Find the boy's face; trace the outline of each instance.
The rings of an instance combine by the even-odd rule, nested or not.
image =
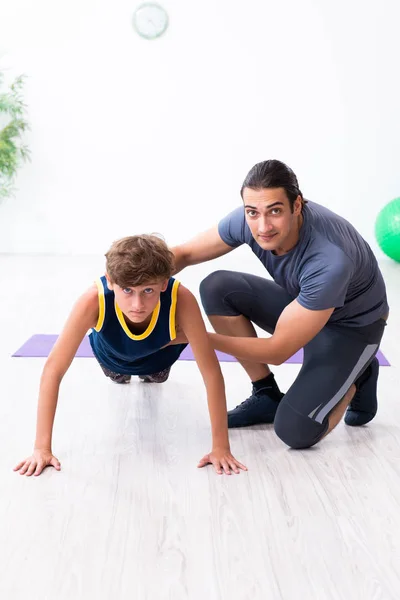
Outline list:
[[[117,303],[123,313],[132,323],[140,323],[146,320],[152,313],[156,307],[160,298],[161,292],[165,291],[168,285],[168,280],[150,282],[144,285],[122,288],[116,284],[112,283],[106,274],[108,287],[114,292]]]

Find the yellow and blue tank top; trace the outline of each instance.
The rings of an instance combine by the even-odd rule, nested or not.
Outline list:
[[[89,339],[93,352],[100,363],[116,373],[125,373],[135,375],[148,375],[162,370],[170,366],[179,356],[186,344],[173,345],[163,348],[167,344],[176,338],[176,310],[179,282],[171,277],[165,291],[160,293],[160,299],[152,315],[151,320],[146,330],[141,334],[137,335],[131,332],[126,322],[124,315],[116,301],[114,292],[108,288],[105,275],[96,281],[98,289],[99,305],[99,315],[97,324],[90,334]]]

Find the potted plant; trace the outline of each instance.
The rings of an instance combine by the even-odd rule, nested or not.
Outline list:
[[[25,76],[19,76],[15,80],[9,87],[4,90],[4,75],[0,71],[0,199],[9,196],[15,192],[14,185],[17,172],[22,163],[29,159],[30,152],[27,147],[23,142],[24,133],[29,127],[26,118],[26,106],[23,101],[22,92]]]

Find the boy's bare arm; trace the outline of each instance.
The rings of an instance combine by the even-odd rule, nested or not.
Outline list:
[[[212,452],[205,457],[198,466],[203,466],[211,461],[217,472],[221,473],[221,467],[229,475],[231,469],[238,474],[239,468],[246,469],[243,465],[234,459],[230,452],[227,419],[227,412],[224,381],[218,360],[210,342],[197,301],[191,292],[181,284],[178,291],[177,314],[177,319],[191,347],[206,387],[212,434]]]
[[[79,346],[88,330],[96,325],[98,317],[98,298],[97,289],[94,285],[78,299],[73,308],[57,341],[47,359],[41,377],[37,414],[36,436],[33,455],[18,464],[14,469],[22,474],[33,475],[39,475],[49,463],[59,469],[59,462],[52,454],[52,433],[55,414],[58,400],[59,386],[74,357]]]

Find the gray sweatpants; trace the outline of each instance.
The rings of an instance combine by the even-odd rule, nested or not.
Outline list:
[[[383,318],[370,325],[362,327],[348,327],[328,323],[304,348],[304,358],[302,367],[296,379],[280,403],[275,417],[274,426],[277,434],[288,446],[300,448],[313,445],[324,435],[328,428],[328,418],[330,413],[340,401],[354,382],[358,379],[376,355],[386,324]],[[272,334],[282,311],[294,298],[273,281],[245,273],[229,271],[218,271],[211,274],[201,282],[200,291],[202,302],[207,315],[235,316],[242,315],[267,332]]]

